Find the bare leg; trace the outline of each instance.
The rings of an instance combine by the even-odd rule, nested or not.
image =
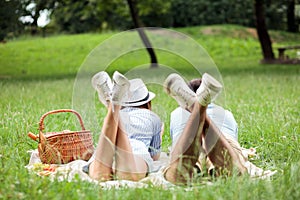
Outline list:
[[[193,168],[199,157],[201,148],[201,137],[205,120],[206,114],[206,106],[203,106],[197,103],[195,103],[192,109],[191,115],[189,119],[183,132],[175,146],[172,150],[171,155],[171,162],[169,167],[165,175],[167,180],[173,183],[187,183],[192,178]]]
[[[147,171],[148,168],[146,163],[143,158],[140,157],[133,154],[131,145],[130,143],[127,135],[119,125],[119,127],[117,136],[117,140],[116,161],[116,172],[115,172],[118,179],[124,179],[129,180],[138,181],[146,176]]]
[[[210,120],[206,115],[206,107],[196,103],[193,108],[191,115],[185,128],[183,132],[171,153],[171,163],[165,175],[166,179],[171,182],[176,184],[181,183],[186,183],[192,178],[193,168],[199,156],[201,149],[201,145],[202,137],[205,138],[205,148],[210,159],[216,168],[219,174],[224,172],[230,175],[234,167],[238,169],[241,174],[247,171],[242,165],[236,153],[219,130]]]
[[[112,171],[112,165],[115,153],[115,147],[118,128],[120,106],[115,106],[114,111],[113,113],[112,110],[112,106],[110,103],[108,106],[108,112],[104,121],[102,129],[102,133],[100,135],[98,143],[95,154],[95,159],[91,164],[89,170],[89,174],[91,178],[102,181],[111,180],[113,172]]]
[[[118,179],[123,179],[137,181],[146,176],[147,170],[147,165],[145,161],[140,157],[133,155],[131,146],[126,133],[124,133],[122,128],[120,128],[119,115],[120,106],[114,106],[114,112],[112,112],[112,107],[109,103],[108,112],[103,124],[102,133],[100,136],[96,150],[95,160],[91,163],[89,171],[89,175],[94,179],[102,181],[105,181],[113,179],[113,175],[116,175]],[[115,157],[116,170],[114,171],[112,167],[114,159]]]
[[[113,87],[111,84],[111,80],[106,72],[102,71],[93,76],[92,80],[92,84],[98,93],[99,99],[103,104],[108,106],[108,112],[104,121],[101,134],[99,138],[98,144],[95,153],[95,160],[90,164],[89,171],[89,175],[94,179],[101,180],[103,181],[112,179],[112,176],[114,173],[112,168],[116,152],[116,148],[117,138],[119,127],[119,113],[121,106],[119,105],[122,100],[128,91],[130,84],[127,78],[123,75],[116,71],[114,72],[113,77]]]
[[[242,174],[246,172],[246,169],[242,164],[237,154],[230,144],[228,142],[224,136],[220,131],[209,118],[209,117],[206,116],[205,123],[205,130],[203,135],[205,147],[206,152],[209,158],[215,167],[217,174],[224,174],[231,175],[235,167],[238,171],[238,172]]]

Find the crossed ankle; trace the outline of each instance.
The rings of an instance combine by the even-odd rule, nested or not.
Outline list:
[[[205,73],[203,76],[201,85],[200,86],[197,90],[196,92],[198,99],[198,101],[201,105],[206,106],[210,103],[215,100],[221,91],[222,90],[222,86],[216,79],[209,75],[210,74]]]
[[[203,88],[203,90],[201,91],[199,91],[199,93],[197,97],[198,97],[198,102],[201,104],[199,105],[206,106],[211,103],[211,98],[209,90],[207,88]]]

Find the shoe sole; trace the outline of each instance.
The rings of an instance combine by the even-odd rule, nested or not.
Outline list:
[[[166,79],[164,83],[164,88],[167,94],[171,95],[173,94],[170,89],[171,87],[177,79],[180,79],[184,81],[178,74],[170,74]]]
[[[216,91],[220,91],[222,88],[222,84],[213,77],[210,75],[206,73],[204,73],[202,77],[202,79],[208,87],[212,90]]]

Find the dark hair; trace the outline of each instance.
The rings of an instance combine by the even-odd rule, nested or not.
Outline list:
[[[194,79],[190,81],[187,83],[189,88],[195,92],[196,92],[200,85],[201,85],[202,79],[200,78],[196,78],[198,79]]]
[[[142,105],[136,107],[142,108],[151,109],[151,101],[148,102]]]

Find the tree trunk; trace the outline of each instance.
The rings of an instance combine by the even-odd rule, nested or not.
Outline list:
[[[137,28],[138,33],[147,50],[150,57],[151,63],[151,68],[158,67],[158,62],[156,56],[156,55],[148,38],[144,31],[143,26],[139,18],[137,6],[136,7],[137,0],[127,0],[130,10],[130,12],[132,19],[134,23],[135,28]]]
[[[287,8],[287,20],[288,32],[297,32],[297,27],[295,21],[295,0],[288,0],[287,3],[288,3]]]
[[[267,61],[265,62],[271,61],[275,59],[274,54],[272,49],[272,45],[270,37],[268,33],[267,27],[265,22],[265,18],[264,9],[263,0],[255,0],[254,6],[256,21],[256,28],[258,36],[262,51],[263,55],[263,61]]]
[[[33,35],[33,36],[37,34],[38,26],[37,22],[39,15],[35,14],[35,16],[32,16],[33,20],[33,23],[31,25],[31,35]]]

